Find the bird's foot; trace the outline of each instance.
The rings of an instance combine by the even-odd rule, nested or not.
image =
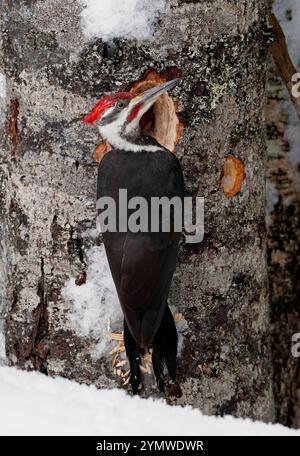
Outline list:
[[[132,374],[130,378],[130,382],[132,390],[132,394],[134,395],[138,394],[139,390],[139,387],[141,383],[141,378],[138,376]]]
[[[171,381],[168,385],[168,391],[169,395],[174,397],[178,398],[182,397],[183,394],[179,383]]]

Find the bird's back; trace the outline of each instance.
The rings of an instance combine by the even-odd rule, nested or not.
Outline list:
[[[139,346],[145,348],[150,345],[159,326],[167,303],[167,299],[172,278],[176,265],[179,239],[181,234],[171,229],[172,232],[103,232],[103,238],[109,263],[125,318],[131,333]],[[116,202],[117,214],[117,228],[119,224],[119,189],[126,189],[128,201],[135,197],[142,197],[148,202],[148,228],[151,229],[151,215],[150,204],[153,197],[166,197],[170,198],[179,197],[182,201],[184,194],[184,186],[181,168],[176,156],[165,150],[158,150],[154,152],[132,152],[117,150],[111,150],[104,158],[99,166],[98,177],[97,198],[110,197]],[[128,218],[135,211],[128,210]],[[173,220],[175,214],[171,213],[171,228]]]

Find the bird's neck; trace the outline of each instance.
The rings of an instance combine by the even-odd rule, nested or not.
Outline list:
[[[121,131],[112,130],[108,124],[105,129],[101,128],[100,131],[101,135],[109,142],[113,149],[123,150],[133,152],[143,152],[141,151],[155,152],[159,150],[165,150],[154,138],[142,135],[140,128],[138,127],[128,132],[120,130]]]

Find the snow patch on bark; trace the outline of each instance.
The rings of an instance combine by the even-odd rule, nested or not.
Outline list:
[[[83,33],[88,38],[101,38],[106,41],[116,38],[135,39],[150,39],[153,34],[155,23],[159,16],[167,11],[166,0],[154,0],[150,1],[146,0],[82,0],[83,9],[81,14]]]
[[[6,78],[4,74],[0,72],[0,128],[2,128],[5,122],[6,115],[7,99],[7,87]]]
[[[2,73],[0,73],[0,96],[1,100],[5,100],[6,98],[6,78],[4,74]]]
[[[75,278],[71,278],[65,285],[62,291],[62,296],[72,302],[73,308],[69,316],[69,323],[71,327],[80,337],[91,337],[97,341],[92,353],[93,357],[97,358],[103,355],[108,349],[109,341],[107,337],[108,326],[109,321],[113,328],[122,320],[121,308],[110,271],[105,251],[104,246],[102,245],[98,247],[92,247],[87,253],[87,272],[86,283],[79,286],[75,284]]]

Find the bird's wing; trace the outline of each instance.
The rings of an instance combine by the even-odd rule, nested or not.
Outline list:
[[[177,256],[177,248],[180,235],[176,235],[172,241],[164,239],[156,239],[155,244],[151,235],[139,233],[134,234],[128,233],[123,239],[123,248],[119,249],[121,242],[112,239],[112,233],[105,233],[103,237],[109,263],[125,318],[132,334],[140,347],[145,347],[149,346],[160,324],[165,308],[172,278],[176,266]]]
[[[167,299],[172,278],[176,265],[180,233],[120,233],[107,232],[102,235],[111,271],[116,287],[124,315],[131,333],[140,347],[145,347],[149,346],[160,324],[167,303]],[[156,163],[152,166],[152,160],[137,167],[135,172],[129,167],[139,166],[138,161],[142,162],[143,157],[138,155],[127,162],[126,154],[119,155],[115,152],[109,152],[103,159],[99,168],[98,181],[98,196],[105,195],[111,196],[116,200],[119,188],[127,187],[129,196],[143,194],[169,197],[178,196],[182,198],[184,194],[184,187],[182,173],[178,160],[171,153],[163,152]],[[144,179],[137,179],[142,166],[149,171],[149,178],[147,172],[143,174]],[[151,170],[157,177],[157,182],[151,181]],[[129,170],[135,178],[130,180],[126,174]],[[155,165],[154,171],[149,168]]]

